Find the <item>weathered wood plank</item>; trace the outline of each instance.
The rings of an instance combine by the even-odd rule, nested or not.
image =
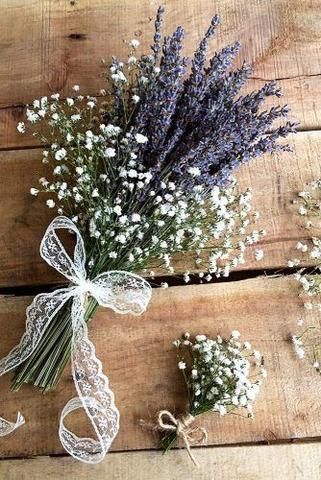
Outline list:
[[[171,342],[183,332],[214,334],[227,334],[237,327],[242,333],[243,339],[247,339],[264,354],[268,377],[261,391],[255,407],[255,417],[253,421],[235,416],[221,419],[218,415],[210,414],[204,417],[201,424],[209,431],[208,445],[218,445],[275,440],[319,437],[321,424],[321,379],[311,367],[298,360],[288,342],[288,335],[297,329],[297,321],[305,312],[297,295],[297,283],[288,278],[260,279],[224,284],[177,287],[155,291],[148,312],[142,317],[118,316],[106,310],[100,310],[90,326],[90,333],[116,396],[116,401],[121,413],[121,428],[112,450],[130,450],[151,448],[155,445],[153,436],[138,426],[138,419],[153,414],[160,408],[174,409],[179,412],[185,405],[183,382],[176,368],[176,355]],[[58,415],[66,401],[74,394],[70,373],[68,371],[56,391],[44,395],[27,386],[17,393],[9,393],[9,376],[0,378],[1,404],[0,414],[13,419],[18,409],[25,414],[28,423],[9,437],[0,439],[0,457],[57,454],[63,451],[57,437]],[[24,310],[31,298],[2,298],[0,304],[0,358],[17,342],[24,328]],[[75,415],[71,420],[78,434],[86,433],[84,416]]]
[[[4,460],[0,462],[0,475],[9,480],[59,480],[64,477],[70,480],[87,480],[89,475],[96,480],[112,479],[133,480],[167,480],[175,478],[175,480],[207,480],[211,479],[222,480],[238,480],[242,478],[254,480],[316,480],[320,478],[321,464],[320,465],[321,443],[278,445],[218,448],[195,448],[195,453],[200,463],[200,468],[196,468],[191,464],[183,451],[176,451],[164,456],[156,452],[133,452],[111,453],[101,464],[88,466],[76,462],[70,458],[59,458],[41,457],[23,460]]]
[[[34,97],[56,90],[67,92],[74,83],[83,84],[89,92],[97,91],[100,80],[96,74],[103,70],[98,61],[113,54],[120,55],[127,51],[123,40],[130,40],[134,34],[142,39],[142,49],[150,45],[157,2],[143,0],[139,2],[108,0],[74,2],[39,0],[12,0],[1,3],[0,25],[2,50],[0,100],[0,105],[13,105],[30,101]],[[212,14],[220,13],[223,23],[212,46],[213,50],[238,38],[244,46],[243,55],[256,66],[256,78],[285,78],[320,74],[320,40],[319,1],[313,0],[307,3],[300,0],[274,0],[273,4],[254,0],[219,0],[214,4],[206,0],[168,0],[163,3],[167,8],[166,29],[169,33],[178,24],[183,24],[187,31],[186,50],[188,54],[192,53],[197,42],[206,29]]]
[[[22,109],[19,105],[29,102],[35,97],[58,91],[63,95],[70,94],[71,86],[76,83],[81,85],[85,94],[96,94],[102,86],[101,74],[103,70],[100,58],[109,59],[113,53],[123,57],[127,52],[127,47],[123,40],[128,40],[135,35],[142,40],[142,51],[146,51],[150,43],[153,27],[153,19],[158,3],[143,0],[137,3],[126,0],[100,0],[93,3],[89,1],[71,3],[61,0],[53,2],[47,0],[3,1],[0,7],[0,43],[2,47],[2,60],[0,66],[0,106],[16,106],[12,109],[0,109],[0,148],[12,148],[25,145],[34,145],[33,140],[16,134],[15,125],[22,117]],[[165,4],[167,8],[166,31],[170,33],[177,24],[183,24],[186,28],[186,53],[191,54],[206,28],[213,13],[217,12],[221,15],[223,23],[212,43],[211,52],[239,38],[243,46],[241,57],[254,64],[255,68],[251,88],[262,84],[262,80],[279,79],[285,93],[285,101],[291,105],[294,116],[300,120],[303,128],[317,128],[320,124],[319,104],[320,100],[319,78],[321,74],[320,29],[319,4],[318,0],[306,2],[299,0],[275,0],[271,3],[254,0],[218,0],[214,5],[207,0],[166,0]],[[23,28],[27,22],[29,29]]]
[[[286,265],[289,258],[293,257],[293,247],[298,239],[306,237],[307,233],[301,226],[301,221],[290,202],[296,192],[302,189],[305,182],[321,176],[319,153],[321,149],[321,132],[301,132],[293,138],[295,153],[259,159],[243,167],[238,174],[242,188],[252,187],[253,193],[253,205],[262,214],[257,226],[267,230],[267,236],[260,242],[265,252],[265,258],[260,262],[256,262],[249,254],[247,263],[240,267],[244,269],[278,268]],[[29,192],[30,186],[37,186],[37,179],[45,172],[39,158],[41,153],[37,150],[0,152],[0,286],[43,284],[61,279],[39,257],[39,246],[41,238],[48,223],[50,213],[42,200],[31,196]],[[195,269],[194,262],[177,258],[177,272]]]
[[[291,120],[300,121],[299,130],[304,130],[315,129],[321,126],[321,111],[319,107],[321,99],[320,88],[319,89],[321,75],[319,76],[305,76],[278,81],[279,86],[282,88],[284,95],[282,98],[274,98],[268,99],[264,108],[268,108],[273,105],[288,104],[291,111]],[[38,141],[30,134],[26,134],[22,135],[17,132],[17,123],[21,121],[25,121],[25,109],[21,104],[20,106],[0,108],[0,149],[13,149],[17,148],[39,146]],[[246,88],[241,92],[244,93],[261,88],[266,81],[256,79],[251,79]],[[104,80],[101,78],[101,87],[105,86]],[[86,93],[88,93],[86,85],[84,85]]]

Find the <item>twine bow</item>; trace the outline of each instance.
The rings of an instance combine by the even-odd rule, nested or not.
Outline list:
[[[0,376],[15,368],[29,357],[38,345],[46,329],[57,313],[69,299],[72,299],[71,319],[72,325],[71,356],[72,375],[78,396],[70,400],[65,406],[61,414],[59,428],[59,438],[66,451],[75,458],[86,463],[97,463],[103,460],[119,430],[119,413],[114,403],[114,395],[109,386],[108,378],[102,373],[102,365],[95,355],[95,347],[88,337],[88,328],[84,318],[86,297],[90,294],[101,306],[110,308],[117,313],[139,315],[145,311],[151,297],[151,286],[139,276],[123,271],[110,271],[100,274],[94,280],[89,280],[85,269],[86,257],[83,239],[76,225],[68,217],[60,216],[54,219],[47,229],[40,246],[40,253],[43,259],[71,282],[71,286],[48,293],[37,295],[26,311],[26,330],[18,345],[13,348],[8,355],[0,360]],[[69,413],[80,408],[84,409],[95,431],[97,439],[79,437],[65,427],[64,420]],[[72,260],[56,234],[59,229],[70,229],[76,236],[76,243]],[[8,435],[25,422],[23,417],[19,412],[16,422],[10,422],[0,417],[0,436]]]
[[[178,438],[181,438],[185,446],[189,456],[195,466],[199,466],[199,464],[191,450],[191,444],[196,443],[205,443],[207,440],[207,432],[204,428],[197,426],[192,428],[195,418],[191,413],[186,413],[177,417],[167,410],[160,410],[157,415],[156,424],[152,424],[141,421],[141,424],[149,428],[163,432],[175,432]],[[201,434],[197,439],[197,434]],[[167,416],[167,422],[165,420]]]

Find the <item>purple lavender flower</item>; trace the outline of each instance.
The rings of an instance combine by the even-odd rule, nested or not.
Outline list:
[[[141,94],[141,103],[132,118],[130,126],[131,131],[143,133],[150,140],[139,150],[142,164],[153,171],[156,184],[165,171],[167,180],[171,178],[177,183],[188,189],[197,183],[207,187],[228,184],[232,171],[243,163],[263,154],[280,150],[289,150],[289,146],[279,144],[278,140],[295,131],[296,124],[288,121],[281,127],[273,128],[273,122],[288,115],[288,107],[273,107],[268,111],[263,111],[262,106],[266,98],[270,96],[281,97],[281,92],[274,82],[269,82],[259,90],[244,96],[238,95],[252,72],[252,68],[244,63],[242,67],[236,70],[231,70],[233,61],[241,48],[238,42],[224,48],[207,62],[208,41],[212,38],[219,23],[219,17],[215,15],[191,62],[191,72],[186,78],[187,59],[181,55],[184,30],[179,26],[171,36],[165,36],[161,47],[161,32],[164,10],[161,6],[156,15],[154,43],[151,48],[153,53],[152,57],[144,57],[149,70],[148,87]],[[186,173],[191,166],[200,169],[200,175],[195,179]],[[159,67],[159,74],[155,76],[155,71]]]

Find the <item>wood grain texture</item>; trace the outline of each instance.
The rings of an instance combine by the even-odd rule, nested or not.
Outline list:
[[[128,51],[123,40],[129,40],[135,35],[141,39],[143,49],[150,45],[153,28],[153,19],[159,2],[147,0],[136,2],[128,0],[86,0],[79,2],[40,0],[5,0],[1,5],[0,25],[2,50],[0,100],[0,105],[14,105],[27,102],[37,96],[58,90],[66,94],[74,83],[84,85],[88,93],[98,91],[100,82],[97,74],[103,70],[98,63],[101,58],[107,58],[112,54],[121,55]],[[181,24],[187,29],[186,52],[191,55],[197,42],[206,29],[213,13],[221,14],[223,22],[212,45],[212,50],[239,39],[243,45],[243,56],[255,65],[255,77],[266,79],[317,75],[321,73],[320,64],[320,6],[318,0],[311,0],[307,3],[300,0],[275,0],[271,2],[262,2],[255,0],[220,0],[213,2],[206,0],[168,0],[163,3],[167,7],[166,31],[171,32],[176,25]]]
[[[86,480],[90,477],[96,480],[157,480],[227,480],[239,480],[243,478],[251,480],[319,480],[321,475],[321,443],[278,445],[217,448],[195,448],[195,454],[200,463],[200,468],[196,468],[191,464],[184,451],[176,451],[164,456],[156,452],[133,452],[111,453],[101,464],[89,466],[81,464],[70,458],[59,458],[41,457],[23,460],[5,460],[0,462],[0,475],[7,480],[59,480],[63,478],[70,480]]]
[[[23,105],[37,97],[58,91],[63,95],[70,94],[72,84],[81,84],[84,94],[98,94],[104,80],[100,77],[104,68],[100,61],[103,57],[108,61],[112,54],[123,56],[127,54],[126,42],[136,35],[141,41],[142,51],[146,51],[151,41],[153,28],[153,19],[159,2],[147,0],[136,2],[128,0],[85,0],[72,5],[70,1],[30,0],[4,0],[0,6],[0,41],[2,58],[0,68],[0,148],[13,148],[34,144],[34,139],[16,134],[16,123],[23,117]],[[245,59],[254,65],[255,69],[249,88],[260,87],[265,80],[278,79],[285,92],[285,101],[291,106],[294,117],[301,121],[301,128],[308,129],[320,127],[320,94],[319,83],[321,73],[320,28],[320,4],[318,0],[274,0],[270,3],[256,0],[168,0],[163,2],[167,8],[166,31],[171,32],[178,23],[184,25],[187,33],[185,43],[186,53],[191,55],[205,30],[213,13],[219,13],[222,18],[222,25],[211,45],[211,52],[239,39],[243,46],[239,61]]]
[[[121,415],[121,429],[111,449],[122,451],[151,448],[155,446],[154,436],[138,427],[138,418],[147,418],[159,409],[166,408],[181,412],[185,406],[184,384],[176,367],[177,358],[171,342],[185,332],[228,335],[235,328],[241,331],[243,340],[247,339],[264,354],[268,377],[261,391],[255,406],[255,417],[253,421],[237,416],[222,418],[214,414],[205,415],[201,423],[209,431],[208,445],[217,445],[320,437],[321,417],[321,380],[311,367],[297,359],[288,340],[290,334],[297,331],[297,320],[306,314],[297,295],[297,283],[287,278],[259,279],[214,285],[175,287],[165,290],[155,290],[148,313],[140,317],[118,316],[107,310],[100,310],[90,326],[90,335],[96,346],[97,352],[109,377]],[[13,419],[18,409],[25,413],[27,424],[10,436],[0,440],[0,457],[58,454],[64,452],[57,437],[58,417],[63,405],[75,394],[68,368],[56,391],[44,395],[27,386],[17,393],[9,393],[9,375],[0,378],[1,404],[0,414]],[[0,304],[0,334],[2,339],[0,350],[0,358],[16,343],[24,329],[24,311],[31,298],[2,298]],[[76,413],[67,424],[72,424],[78,434],[87,434],[85,417]],[[309,319],[317,321],[310,313]]]
[[[242,189],[252,188],[254,208],[260,211],[261,216],[257,227],[267,229],[267,236],[262,240],[260,246],[265,250],[265,258],[260,262],[255,262],[252,254],[248,254],[248,260],[241,268],[247,270],[252,269],[279,268],[287,265],[287,260],[297,254],[294,247],[298,239],[307,238],[307,231],[302,228],[302,222],[291,202],[296,192],[301,190],[306,182],[321,176],[321,168],[319,160],[319,153],[321,149],[321,132],[302,132],[293,137],[294,153],[277,156],[269,156],[256,160],[241,168],[237,175]],[[32,197],[29,193],[30,186],[37,186],[37,179],[45,172],[40,160],[40,152],[35,149],[20,151],[0,152],[0,286],[30,285],[51,283],[63,279],[42,261],[39,255],[39,245],[43,234],[50,219],[50,211],[44,205],[45,197]],[[176,265],[177,272],[183,272],[187,269],[195,270],[195,262],[177,256]]]

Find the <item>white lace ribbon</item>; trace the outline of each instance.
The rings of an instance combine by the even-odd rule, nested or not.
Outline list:
[[[40,253],[43,259],[71,282],[71,287],[59,289],[50,294],[38,294],[26,311],[26,330],[18,345],[14,347],[8,355],[0,360],[0,376],[15,368],[29,357],[38,345],[46,329],[57,313],[68,300],[72,298],[71,320],[72,324],[71,361],[72,373],[78,397],[71,399],[65,406],[60,417],[59,437],[66,451],[75,458],[87,463],[98,463],[104,458],[119,430],[119,413],[114,403],[114,395],[109,386],[108,378],[102,373],[102,365],[95,355],[95,347],[88,337],[88,329],[84,318],[86,297],[90,295],[102,306],[110,308],[118,313],[140,315],[145,311],[150,300],[152,291],[150,285],[142,278],[134,274],[123,271],[109,271],[101,274],[92,280],[87,279],[85,267],[86,257],[83,239],[76,225],[66,217],[60,216],[55,218],[49,226],[41,242]],[[64,425],[64,419],[69,413],[80,408],[84,408],[98,439],[86,438],[79,438]],[[76,236],[76,243],[72,260],[55,232],[61,229],[71,230]],[[19,413],[15,424],[0,417],[0,436],[7,435],[24,423],[24,417]]]

